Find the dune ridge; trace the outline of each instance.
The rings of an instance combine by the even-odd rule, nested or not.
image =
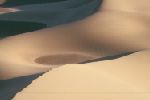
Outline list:
[[[20,86],[19,89],[25,88],[22,92],[18,93],[14,99],[16,100],[24,98],[25,99],[42,99],[40,98],[59,100],[63,98],[67,100],[73,99],[92,100],[93,98],[97,99],[112,100],[150,100],[149,91],[150,91],[149,82],[149,60],[150,52],[149,54],[150,44],[150,28],[149,30],[150,23],[149,10],[150,12],[149,0],[107,0],[89,0],[82,0],[80,3],[79,0],[69,0],[67,1],[48,3],[25,5],[17,5],[12,7],[20,11],[10,13],[0,14],[0,20],[7,22],[7,21],[18,22],[29,22],[28,24],[32,23],[40,25],[47,25],[47,28],[39,27],[34,27],[40,29],[36,31],[32,30],[26,29],[23,32],[15,31],[19,33],[9,33],[6,27],[5,32],[8,32],[7,36],[0,41],[0,80],[6,81],[10,79],[26,77],[31,79],[27,76],[39,73],[48,72],[36,80],[32,79],[30,81],[35,80],[25,89],[26,85]],[[19,92],[17,88],[12,88],[17,91],[13,92],[13,95]],[[2,93],[8,93],[9,89],[6,88]],[[4,98],[6,95],[2,95]]]
[[[82,0],[78,1],[71,0],[67,0],[67,1],[55,3],[38,4],[32,5],[13,7],[18,9],[21,11],[14,13],[0,15],[0,20],[20,21],[27,21],[43,23],[50,27],[51,26],[62,24],[77,20],[82,19],[92,14],[97,10],[101,3],[101,0],[90,0],[88,1]],[[74,8],[73,5],[76,5]],[[84,1],[83,5],[82,3]],[[39,16],[40,14],[40,18]],[[71,7],[68,7],[69,6]],[[29,15],[31,16],[28,16]],[[79,16],[76,16],[77,15]]]
[[[51,0],[43,1],[40,0],[39,2],[46,2],[37,4],[33,2],[33,4],[29,2],[29,4],[25,5],[21,5],[21,4],[17,6],[17,5],[13,7],[13,9],[16,9],[13,13],[8,12],[4,11],[5,9],[12,9],[12,8],[0,8],[0,9],[4,12],[0,14],[0,28],[1,32],[0,34],[1,38],[16,35],[27,32],[31,32],[37,30],[47,27],[53,27],[57,25],[69,23],[75,21],[80,20],[94,13],[98,8],[101,4],[101,0],[95,0],[91,1],[83,0],[78,1],[70,0],[54,2],[54,4]],[[25,0],[18,0],[24,4],[26,2],[22,2]],[[15,2],[14,3],[16,2],[12,0],[12,1],[10,0],[10,4],[14,4],[11,2]],[[1,34],[4,35],[5,33],[5,36],[1,36]],[[30,0],[31,2],[33,1],[31,0]],[[25,27],[26,25],[27,27],[27,28]],[[7,5],[7,2],[6,3]],[[76,16],[77,15],[79,16]],[[29,25],[30,24],[32,25]]]
[[[119,12],[118,11],[114,12],[104,9],[107,8],[113,9],[113,6],[104,6],[112,3],[106,2],[108,1],[103,1],[104,5],[100,6],[101,9],[94,14],[85,18],[85,19],[75,22],[69,24],[61,25],[51,28],[47,28],[32,32],[29,32],[10,37],[0,40],[0,51],[1,49],[0,65],[3,66],[1,72],[4,77],[6,75],[3,73],[8,71],[5,68],[5,66],[9,66],[6,68],[12,68],[13,65],[12,75],[5,77],[6,79],[17,77],[23,73],[23,75],[29,75],[34,74],[39,72],[48,71],[52,66],[45,65],[36,63],[35,60],[37,58],[61,54],[59,55],[68,54],[79,54],[82,58],[82,55],[86,55],[84,61],[94,59],[121,54],[127,52],[131,52],[138,51],[146,49],[149,49],[150,45],[149,44],[150,37],[148,33],[150,32],[149,27],[149,18],[145,15],[140,14],[138,15],[134,13],[129,13],[125,11]],[[134,8],[139,8],[139,4],[138,6],[132,3]],[[95,4],[96,0],[88,4]],[[93,9],[95,7],[89,6]],[[119,10],[121,8],[114,8]],[[28,71],[31,67],[32,70]],[[10,61],[7,59],[13,59]],[[27,67],[20,67],[22,66],[27,66]],[[14,73],[17,71],[18,69],[18,73]],[[81,63],[79,62],[75,61],[77,63]],[[25,69],[21,71],[22,68]],[[2,18],[0,15],[0,19]],[[17,52],[15,52],[16,50],[17,48]]]
[[[39,74],[37,74],[29,76],[20,77],[12,79],[6,80],[0,80],[0,98],[3,100],[12,100],[12,99],[16,94],[16,93],[20,91],[28,85],[32,83],[32,79],[33,80],[41,76],[43,74],[41,73]]]
[[[79,99],[86,100],[86,99],[90,100],[93,99],[100,100],[98,99],[111,100],[121,100],[119,99],[126,100],[126,99],[133,100],[149,100],[150,98],[150,93],[149,95],[150,90],[149,83],[150,83],[149,78],[149,61],[150,51],[148,50],[146,51],[139,52],[115,60],[109,61],[100,61],[88,64],[81,65],[77,64],[73,65],[71,64],[63,66],[59,68],[53,70],[45,74],[32,82],[32,84],[23,89],[23,91],[18,93],[14,99],[12,100],[29,99],[34,99],[41,100],[39,99],[44,98],[47,100],[51,99],[58,100],[63,99],[67,100],[72,99],[74,100]]]

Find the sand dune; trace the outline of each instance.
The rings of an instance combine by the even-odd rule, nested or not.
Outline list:
[[[29,1],[29,0],[22,4],[21,2],[15,3],[18,0],[12,0],[12,2],[7,1],[7,2],[0,1],[2,6],[7,8],[0,8],[2,13],[0,15],[0,35],[2,39],[0,41],[0,80],[6,80],[18,77],[31,75],[39,73],[48,72],[36,80],[15,97],[14,100],[31,99],[41,100],[41,98],[57,100],[63,99],[67,100],[72,99],[92,100],[93,98],[99,100],[99,99],[108,100],[149,100],[150,98],[149,92],[150,92],[149,82],[150,50],[149,52],[150,46],[150,11],[149,0],[107,0],[103,0],[102,4],[100,7],[101,0],[79,0],[70,0],[50,3],[50,2]],[[17,12],[9,11],[12,9],[17,9]],[[10,25],[9,28],[5,26]]]
[[[150,59],[148,59],[150,55],[150,51],[145,51],[141,52],[138,52],[115,60],[98,62],[87,64],[81,65],[77,64],[73,65],[66,65],[59,68],[54,69],[51,71],[38,78],[38,79],[33,81],[31,85],[30,85],[21,92],[17,94],[15,98],[12,100],[28,100],[32,99],[41,100],[42,97],[46,100],[52,99],[55,100],[61,100],[59,99],[68,100],[77,100],[75,99],[84,100],[93,100],[91,99],[98,100],[102,99],[105,100],[138,100],[149,100],[150,98],[150,93],[149,95],[150,90],[149,69],[150,71],[149,65]]]
[[[50,27],[62,24],[71,22],[73,21],[82,19],[92,14],[96,11],[99,6],[101,2],[101,0],[96,0],[90,1],[92,0],[86,1],[88,0],[82,0],[78,1],[70,0],[55,2],[51,2],[54,0],[48,0],[44,1],[38,0],[33,0],[33,2],[34,4],[32,4],[32,0],[28,0],[24,2],[24,0],[18,0],[21,1],[16,3],[15,0],[11,0],[11,2],[8,1],[8,3],[6,1],[6,4],[13,4],[13,9],[17,9],[17,12],[4,14],[4,10],[5,9],[11,9],[9,8],[5,8],[1,9],[3,12],[3,14],[0,15],[0,23],[4,24],[4,26],[0,25],[0,30],[1,30],[0,34],[6,34],[6,36],[10,36],[20,34],[26,32],[32,32],[34,28],[38,30],[39,27],[37,26],[43,26],[40,28],[43,28],[47,26]],[[4,4],[2,4],[2,7],[5,7],[5,4]],[[16,24],[18,23],[22,23],[22,25],[20,24]],[[32,24],[32,26],[31,26],[28,24]],[[35,3],[34,2],[38,2],[40,3]],[[10,26],[5,26],[5,25],[9,25]],[[23,5],[27,3],[27,5]],[[27,28],[25,27],[26,25],[27,27]],[[41,3],[40,2],[44,2],[42,3]],[[31,4],[28,4],[29,3]],[[76,16],[77,15],[79,16]],[[12,24],[13,23],[15,24]],[[21,31],[22,30],[24,31]]]
[[[32,79],[33,80],[42,75],[43,74],[33,74],[35,75],[21,77],[7,80],[0,80],[0,96],[1,100],[12,100],[12,99],[16,94],[17,93],[27,86],[32,83]]]
[[[64,1],[51,3],[35,4],[29,5],[18,6],[12,7],[20,10],[20,11],[15,13],[11,13],[0,15],[0,20],[20,21],[36,22],[46,24],[50,27],[55,25],[62,24],[77,20],[82,19],[89,15],[90,15],[96,11],[96,10],[99,6],[101,2],[101,0],[82,0],[78,1],[72,0],[68,0]]]
[[[150,20],[147,15],[142,14],[139,12],[138,14],[129,12],[123,11],[118,12],[119,8],[118,7],[116,11],[106,10],[104,5],[109,5],[110,3],[105,0],[101,10],[92,16],[88,17],[83,20],[75,22],[70,24],[62,25],[52,28],[43,29],[38,31],[26,33],[11,37],[6,38],[0,41],[0,47],[1,53],[0,51],[1,58],[0,56],[1,73],[3,77],[0,77],[2,79],[6,79],[21,76],[34,74],[40,72],[47,71],[52,67],[48,65],[53,61],[45,61],[47,63],[40,64],[36,62],[37,59],[43,57],[53,57],[53,60],[57,56],[58,58],[62,55],[68,55],[69,61],[63,61],[69,63],[72,59],[76,59],[75,63],[80,63],[79,57],[81,57],[80,61],[84,61],[103,57],[105,56],[114,55],[126,52],[133,52],[139,50],[147,49],[150,47],[149,43],[150,41],[149,28]],[[77,54],[78,58],[70,57]],[[13,73],[8,75],[4,73],[9,73]],[[56,58],[54,61],[58,62]],[[111,5],[109,9],[112,9]],[[12,71],[8,71],[9,68]],[[134,6],[135,5],[131,3]]]

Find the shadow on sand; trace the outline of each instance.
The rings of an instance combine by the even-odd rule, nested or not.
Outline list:
[[[39,23],[33,22],[22,22],[12,21],[8,21],[0,20],[0,38],[5,38],[3,37],[11,36],[19,34],[26,32],[31,32],[36,30],[41,29],[46,27],[46,24]]]
[[[32,83],[32,81],[38,78],[38,77],[43,75],[45,73],[40,73],[42,74],[38,74],[29,76],[21,77],[13,79],[7,80],[0,80],[0,100],[11,100],[16,94],[16,93],[20,92],[23,88],[27,87],[28,85]],[[84,64],[94,62],[108,60],[112,60],[120,58],[120,57],[127,56],[136,52],[126,52],[128,53],[117,54],[119,55],[109,56],[93,60],[91,60],[80,63],[78,64]]]
[[[130,55],[136,52],[138,51],[136,51],[134,52],[128,52],[115,55],[103,57],[102,58],[98,58],[93,60],[89,60],[84,62],[79,63],[81,64],[85,64],[95,62],[107,60],[113,60],[118,59],[122,57]]]
[[[37,4],[48,3],[55,2],[66,1],[68,0],[6,0],[6,2],[4,4],[0,5],[0,6],[5,7],[11,7],[24,5],[33,4]]]
[[[24,88],[29,85],[32,81],[33,80],[34,80],[40,76],[44,74],[42,73],[40,74],[38,74],[29,76],[21,77],[13,79],[7,80],[0,80],[0,100],[12,100],[12,99],[16,94],[17,93],[19,92]]]

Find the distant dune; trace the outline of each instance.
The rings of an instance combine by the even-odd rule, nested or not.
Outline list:
[[[5,37],[8,36],[20,34],[26,32],[30,32],[34,30],[38,30],[38,29],[46,27],[50,27],[62,24],[65,24],[73,21],[80,20],[94,13],[98,8],[100,6],[101,0],[92,0],[94,1],[88,0],[82,0],[78,1],[70,0],[60,0],[56,2],[56,0],[54,3],[54,0],[43,0],[45,1],[37,0],[18,0],[20,1],[14,0],[9,0],[3,4],[2,3],[2,7],[7,7],[6,5],[14,6],[13,7],[13,9],[17,9],[17,11],[12,13],[5,13],[4,15],[4,10],[5,12],[6,8],[0,8],[1,13],[3,10],[3,14],[0,14],[0,22],[1,24],[0,31],[1,29],[0,33],[4,35],[5,33]],[[25,26],[26,24],[27,28],[23,26]],[[7,10],[9,9],[11,8],[7,8]],[[9,23],[9,26],[5,26],[8,25]],[[4,26],[2,25],[3,23],[4,25]],[[15,24],[17,25],[12,25]],[[37,27],[40,26],[42,27]],[[21,24],[22,22],[22,26]]]
[[[79,0],[81,1],[70,0],[60,1],[62,2],[47,3],[46,1],[52,2],[50,1],[52,0],[47,0],[45,1],[46,3],[39,4],[27,5],[23,5],[13,6],[13,8],[16,8],[20,10],[19,12],[6,14],[0,15],[0,20],[20,21],[27,21],[36,22],[40,23],[47,24],[47,26],[52,26],[60,24],[62,24],[73,21],[78,20],[84,18],[89,15],[97,11],[95,10],[100,6],[101,0]],[[38,1],[41,2],[41,1],[42,0]],[[20,0],[22,1],[24,0]],[[28,1],[30,0],[26,0]],[[36,0],[32,0],[34,1]]]

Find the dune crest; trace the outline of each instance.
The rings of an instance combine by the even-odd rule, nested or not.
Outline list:
[[[85,18],[85,19],[75,22],[69,24],[61,25],[51,28],[47,28],[32,32],[29,32],[10,37],[5,38],[0,41],[0,61],[1,71],[3,77],[9,68],[13,69],[10,76],[8,75],[2,79],[7,79],[16,77],[29,75],[41,72],[45,72],[49,70],[52,66],[45,65],[41,64],[35,62],[35,60],[41,57],[45,57],[54,55],[61,54],[65,54],[69,53],[73,54],[77,54],[77,53],[91,57],[95,59],[107,56],[111,56],[127,52],[131,52],[138,51],[150,48],[150,36],[148,33],[150,32],[149,28],[150,24],[150,19],[147,14],[143,14],[140,10],[144,5],[143,3],[141,8],[137,1],[137,5],[132,2],[126,1],[125,6],[124,3],[125,1],[119,5],[123,5],[128,8],[129,3],[133,7],[128,9],[133,10],[131,9],[135,8],[135,10],[140,12],[138,13],[125,12],[127,11],[122,9],[116,6],[109,6],[113,3],[106,0],[102,6],[100,11],[98,11],[94,14]],[[91,12],[93,13],[98,5],[95,5],[96,2],[101,2],[98,0],[94,0],[93,2],[87,1],[88,4],[94,5],[94,7],[90,6]],[[89,7],[86,5],[80,5],[78,10],[83,9],[89,12],[86,7]],[[82,61],[91,60],[91,58],[85,57],[84,60],[81,56],[80,60]],[[32,9],[26,9],[27,6],[20,6],[20,8],[30,11]],[[36,5],[35,4],[36,8],[32,10],[34,11],[38,10],[40,5]],[[13,17],[9,16],[7,17],[0,16],[0,19],[7,18],[11,17],[13,21]],[[40,21],[44,19],[41,17],[37,17],[41,19],[34,19]],[[115,1],[115,5],[119,2],[117,0]],[[19,20],[18,18],[14,16],[15,20]],[[75,58],[71,58],[70,61],[74,59],[79,60]],[[52,6],[55,6],[60,3],[57,3]],[[49,63],[46,59],[44,62]],[[112,8],[117,7],[116,10]],[[109,8],[110,10],[104,9]],[[43,6],[41,3],[42,7],[47,7]],[[90,14],[92,13],[87,13]]]
[[[128,99],[129,100],[149,100],[150,98],[150,89],[149,72],[150,68],[149,67],[149,63],[150,59],[148,59],[150,55],[150,51],[148,49],[147,51],[139,52],[132,54],[129,56],[122,57],[122,58],[110,61],[104,61],[81,65],[76,64],[72,65],[66,65],[59,68],[53,70],[45,74],[32,82],[32,84],[30,85],[21,92],[19,92],[13,100],[18,100],[23,99],[21,100],[32,99],[41,100],[41,98],[45,98],[45,100],[53,99],[54,100],[58,100],[63,99],[68,100],[72,99],[73,100],[79,99],[80,100],[89,100],[93,99],[98,100],[102,99],[107,100],[120,100],[120,99],[124,100]]]
[[[43,99],[47,100],[51,99],[56,100],[101,100],[150,100],[149,72],[150,60],[150,17],[150,0],[102,0],[77,0],[60,0],[56,2],[56,0],[0,0],[0,6],[5,8],[0,8],[0,83],[0,98],[12,98],[17,92],[22,91],[17,94],[14,100],[28,100],[32,99],[39,100]],[[38,73],[47,73],[35,80],[40,74]],[[29,84],[28,88],[24,88]]]

